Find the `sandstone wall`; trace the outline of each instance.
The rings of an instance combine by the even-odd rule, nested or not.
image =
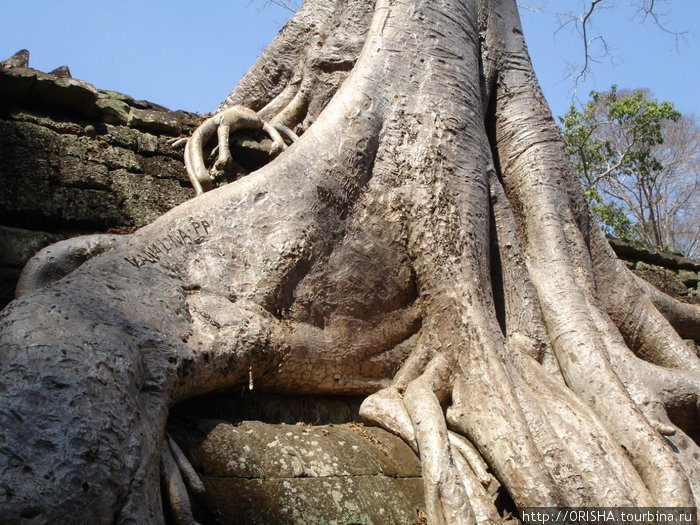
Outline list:
[[[68,68],[64,67],[49,74],[28,68],[28,54],[20,52],[0,66],[0,223],[0,308],[13,298],[16,279],[26,260],[39,249],[60,239],[87,233],[107,232],[126,233],[149,222],[194,195],[182,161],[182,151],[174,149],[168,142],[175,137],[187,134],[197,125],[198,116],[184,111],[171,111],[161,106],[111,91],[99,90],[85,82],[70,78]]]
[[[47,74],[28,67],[28,52],[21,51],[0,65],[0,237],[0,309],[14,297],[14,288],[21,269],[30,256],[49,244],[73,236],[94,233],[128,233],[150,222],[167,211],[195,195],[184,167],[182,147],[176,148],[171,144],[175,138],[189,135],[202,119],[199,115],[182,111],[172,111],[159,105],[112,91],[97,89],[89,83],[71,78],[68,68],[64,66]],[[220,182],[226,183],[254,170],[270,160],[271,141],[262,135],[251,132],[240,132],[231,139],[231,151],[237,161]]]
[[[621,260],[636,274],[671,296],[681,301],[693,304],[700,304],[700,261],[686,258],[678,254],[674,254],[652,250],[614,239],[609,240],[613,249]]]

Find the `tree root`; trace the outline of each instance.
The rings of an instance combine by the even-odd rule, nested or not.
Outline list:
[[[182,476],[181,469],[175,458],[175,454],[170,444],[170,438],[164,443],[161,456],[161,473],[164,484],[167,488],[168,497],[175,521],[179,525],[198,525],[193,516],[189,496]]]
[[[228,132],[246,126],[274,134],[279,144],[305,130],[292,149],[252,175],[186,203],[136,233],[118,250],[96,258],[57,285],[16,300],[2,316],[1,416],[13,457],[0,456],[1,473],[18,489],[0,502],[2,511],[18,517],[39,491],[47,518],[65,516],[98,501],[109,520],[157,522],[159,453],[178,520],[192,520],[183,480],[189,469],[167,438],[159,449],[168,408],[181,399],[226,388],[367,395],[361,416],[400,435],[422,459],[429,519],[433,523],[496,523],[500,519],[484,487],[492,473],[518,506],[691,506],[698,497],[698,363],[644,292],[610,255],[585,210],[582,195],[537,86],[512,0],[418,2],[309,0],[217,116],[206,121],[187,143],[186,156],[193,184],[203,192],[230,160]],[[219,136],[218,161],[209,173],[201,150],[215,131]],[[59,412],[48,439],[25,439],[27,427],[43,424]],[[66,471],[55,472],[52,438],[65,447]],[[332,42],[336,24],[340,35],[361,34],[345,49]],[[692,333],[697,309],[667,314],[685,321]],[[295,48],[293,31],[314,48]],[[354,43],[368,41],[360,54]],[[403,53],[418,48],[425,55]]]
[[[398,391],[395,386],[388,387],[367,398],[361,408],[361,415],[367,423],[378,424],[400,436],[420,454],[426,493],[426,508],[429,522],[437,524],[466,523],[501,523],[490,498],[484,489],[490,482],[486,464],[473,446],[466,439],[447,430],[444,412],[438,397],[443,397],[450,382],[447,360],[440,356],[430,362],[424,373],[410,382],[403,396]]]
[[[55,243],[39,251],[26,263],[19,277],[14,297],[20,297],[26,293],[37,290],[60,279],[77,268],[89,259],[101,253],[114,250],[129,239],[130,235],[97,234],[75,237]]]
[[[404,395],[404,401],[413,423],[420,455],[425,489],[426,511],[430,522],[437,524],[473,524],[475,520],[465,489],[453,457],[442,408],[432,388],[440,386],[432,383],[427,375],[416,379],[409,384]]]
[[[271,153],[274,157],[287,147],[278,130],[273,126],[259,118],[255,112],[242,106],[233,106],[208,119],[198,127],[189,139],[185,147],[185,163],[188,174],[197,195],[212,189],[214,180],[224,172],[231,165],[232,159],[229,146],[229,134],[234,131],[242,129],[263,130],[271,137],[273,144]],[[212,169],[208,172],[205,166],[203,156],[203,148],[215,131],[218,136],[218,157]],[[290,139],[295,135],[284,132]]]
[[[168,498],[173,515],[178,525],[198,525],[193,514],[187,486],[196,494],[204,494],[206,490],[204,485],[194,468],[174,440],[166,434],[161,455],[161,473],[163,484],[167,489]]]
[[[204,494],[206,489],[198,474],[175,441],[168,434],[167,439],[167,443],[181,473],[191,490],[197,494]]]
[[[238,129],[262,129],[273,139],[271,155],[275,156],[287,147],[282,135],[292,144],[299,138],[294,128],[305,129],[315,120],[344,80],[359,53],[364,40],[358,37],[358,31],[366,32],[372,11],[366,2],[348,2],[339,13],[325,3],[315,0],[305,2],[299,12],[293,17],[222,104],[215,115],[200,125],[187,142],[185,153],[185,162],[188,174],[197,195],[212,189],[214,180],[221,175],[232,162],[228,141],[229,133]],[[214,132],[218,130],[218,158],[209,172],[204,165],[202,149]],[[268,84],[270,69],[277,71],[275,76],[284,79],[282,90],[277,89],[279,85],[264,87]],[[299,20],[303,20],[304,30],[298,28]],[[340,41],[343,54],[337,55]],[[338,27],[339,20],[350,22]]]
[[[700,309],[696,306],[683,303],[669,296],[635,275],[634,280],[648,295],[655,306],[665,317],[681,337],[700,341]]]
[[[530,274],[537,290],[547,331],[567,386],[589,405],[617,441],[623,446],[657,504],[690,505],[693,501],[688,482],[681,466],[663,438],[652,426],[665,430],[660,421],[649,423],[632,397],[650,380],[638,374],[633,380],[628,374],[635,368],[632,360],[619,361],[624,352],[615,350],[626,345],[619,338],[618,330],[629,333],[623,321],[623,308],[630,308],[630,295],[620,301],[619,291],[629,290],[629,275],[616,271],[616,265],[601,247],[602,235],[596,227],[588,229],[580,187],[573,182],[574,177],[558,139],[556,130],[544,112],[527,112],[520,109],[543,104],[541,94],[534,81],[519,68],[512,68],[500,76],[496,107],[498,121],[495,125],[494,145],[506,193],[515,212],[520,237],[527,240],[524,249]],[[649,341],[654,330],[670,341],[655,354],[646,355],[653,361],[668,366],[696,369],[698,364],[666,323],[656,319],[640,337]],[[503,55],[511,64],[529,61],[522,53],[522,36],[511,32],[508,25],[517,15],[513,12],[497,22],[503,25],[499,31],[505,43]],[[639,306],[638,318],[644,324],[658,314],[649,303]],[[542,166],[560,166],[560,175],[553,178]],[[614,415],[601,401],[601,397],[616,407]],[[643,496],[644,490],[631,491]],[[567,269],[554,273],[553,268]]]

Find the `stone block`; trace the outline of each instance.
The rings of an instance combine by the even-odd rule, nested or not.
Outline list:
[[[116,99],[108,98],[99,98],[96,102],[101,120],[107,123],[119,125],[126,125],[128,120],[131,109],[127,103]]]
[[[234,424],[218,420],[201,420],[195,431],[178,431],[177,438],[199,472],[207,489],[205,506],[217,512],[223,523],[269,524],[324,523],[416,524],[419,509],[425,509],[420,461],[410,448],[399,438],[379,428],[365,427],[356,423],[312,426],[303,424],[291,425],[246,421]]]
[[[180,134],[183,129],[183,125],[180,119],[171,112],[155,111],[157,110],[131,108],[127,123],[129,127],[157,134],[166,134],[176,136]]]

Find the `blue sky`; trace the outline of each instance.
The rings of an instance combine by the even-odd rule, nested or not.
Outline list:
[[[568,109],[574,95],[585,101],[591,90],[604,91],[615,83],[621,88],[649,88],[658,100],[671,100],[683,114],[700,113],[700,34],[695,30],[700,27],[700,0],[656,0],[656,8],[666,29],[688,32],[678,39],[658,28],[650,18],[644,21],[633,17],[638,11],[630,6],[643,4],[641,0],[603,0],[602,6],[619,4],[598,12],[593,20],[593,31],[588,37],[603,34],[611,55],[591,65],[592,72],[584,83],[579,83],[574,93],[574,84],[567,77],[569,73],[568,64],[581,64],[583,55],[582,41],[577,32],[564,28],[559,30],[562,22],[555,16],[521,10],[524,34],[537,76],[554,115],[561,115]],[[583,12],[582,4],[590,4],[590,0],[549,0],[549,8],[578,10],[577,14]],[[600,47],[593,46],[593,55],[600,55]],[[538,0],[528,0],[529,5],[538,6]]]
[[[115,90],[169,107],[203,113],[214,110],[282,25],[290,12],[274,7],[263,8],[264,0],[209,0],[202,2],[175,0],[0,0],[0,59],[5,59],[21,48],[30,49],[30,66],[47,72],[61,65],[68,65],[74,77],[88,81],[99,88]],[[657,28],[651,21],[636,23],[630,20],[632,11],[617,9],[601,12],[596,20],[597,28],[605,35],[613,56],[593,65],[593,72],[585,83],[578,85],[578,94],[585,99],[591,89],[604,90],[614,83],[623,88],[648,87],[658,99],[672,100],[684,114],[700,110],[700,35],[691,32],[700,24],[700,0],[668,0],[660,5],[669,28],[692,31],[676,45],[675,39]],[[575,34],[565,29],[555,34],[560,22],[551,15],[523,11],[522,15],[525,34],[538,77],[554,114],[559,115],[566,111],[573,95],[572,82],[567,79],[567,63],[581,63],[581,41]],[[584,0],[549,0],[553,7],[579,9]],[[633,0],[618,0],[621,5],[628,6]],[[538,0],[528,0],[529,5],[538,6]]]

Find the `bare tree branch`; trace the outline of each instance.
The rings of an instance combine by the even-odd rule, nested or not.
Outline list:
[[[581,75],[585,75],[588,70],[588,65],[590,57],[589,49],[591,42],[588,41],[587,31],[588,29],[587,24],[596,7],[602,0],[593,0],[588,11],[580,18],[583,44],[584,46],[584,64],[581,71]],[[599,38],[604,42],[603,37],[594,37],[594,39]]]
[[[604,58],[615,59],[612,49],[608,44],[604,35],[595,29],[595,22],[602,10],[612,9],[621,5],[620,0],[581,0],[580,10],[559,11],[555,8],[549,12],[545,9],[549,4],[549,0],[541,0],[536,3],[531,1],[519,3],[519,8],[529,12],[553,15],[559,18],[559,27],[555,29],[554,35],[566,28],[576,32],[580,36],[583,56],[581,61],[568,63],[569,72],[567,77],[573,81],[573,98],[576,98],[579,82],[585,82],[593,64],[601,62]],[[681,40],[685,40],[689,32],[685,30],[677,30],[669,27],[664,18],[666,13],[658,10],[663,0],[634,0],[631,5],[639,5],[630,18],[634,22],[643,23],[650,17],[658,29],[674,38],[676,52],[679,52]]]
[[[571,11],[564,13],[560,12],[556,13],[560,20],[560,26],[556,29],[555,34],[567,27],[571,27],[580,35],[583,54],[583,64],[569,63],[569,76],[573,81],[573,87],[574,97],[576,95],[579,82],[584,82],[591,69],[591,63],[600,63],[603,58],[611,56],[610,49],[603,35],[599,33],[591,35],[593,29],[594,13],[598,13],[603,9],[610,9],[614,5],[606,5],[605,0],[592,0],[584,12],[578,13]],[[593,49],[596,42],[600,48],[600,52],[594,53]]]
[[[271,5],[275,5],[284,9],[288,10],[293,13],[297,11],[300,6],[301,0],[265,0],[264,6],[266,7]]]
[[[668,27],[662,18],[667,14],[664,12],[659,12],[657,8],[655,11],[657,4],[656,0],[643,0],[643,5],[638,10],[634,17],[641,16],[641,22],[645,22],[647,18],[651,17],[658,29],[674,37],[676,53],[680,52],[680,41],[686,39],[689,32],[688,30],[677,31]]]

